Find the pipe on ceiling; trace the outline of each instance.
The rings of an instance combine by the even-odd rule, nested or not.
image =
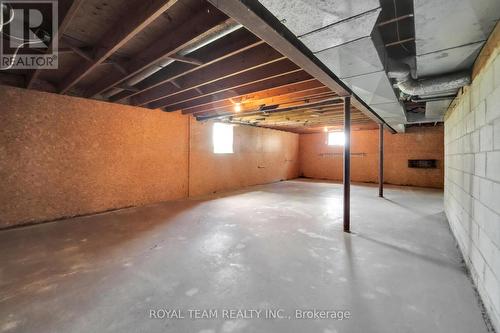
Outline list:
[[[450,95],[445,95],[437,97],[416,98],[411,98],[411,101],[414,102],[418,103],[419,102],[428,102],[446,100],[451,98],[455,98],[453,97],[457,94],[452,94]]]
[[[449,74],[417,80],[411,77],[409,65],[392,61],[391,60],[388,76],[396,80],[396,85],[399,90],[405,94],[411,96],[436,96],[441,93],[460,88],[471,83],[470,76],[468,72],[461,72]]]

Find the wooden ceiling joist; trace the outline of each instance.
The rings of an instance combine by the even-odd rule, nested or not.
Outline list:
[[[335,94],[327,88],[323,86],[324,87],[301,91],[294,93],[288,93],[263,99],[245,99],[244,96],[240,98],[240,112],[244,112],[254,110],[258,108],[268,107],[274,105],[278,105],[295,102],[318,97],[334,96]],[[214,109],[207,110],[202,112],[195,113],[196,116],[205,116],[215,112],[219,114],[223,114],[231,112],[234,112],[234,102],[228,100],[229,104],[228,106]]]
[[[173,56],[188,45],[204,38],[219,28],[219,25],[225,24],[228,18],[216,11],[201,10],[178,29],[166,33],[160,40],[156,40],[143,51],[128,62],[123,65],[128,74],[124,75],[116,73],[106,78],[101,82],[86,92],[86,97],[93,97],[129,79],[149,67],[154,65],[162,59]],[[204,59],[199,59],[192,57],[201,63],[208,62]],[[254,38],[255,43],[258,39]]]
[[[93,61],[85,63],[75,69],[62,80],[58,85],[58,89],[59,93],[65,93],[96,67],[103,62],[152,22],[175,3],[178,0],[153,0],[151,1],[141,2],[139,6],[125,15],[120,21],[117,26],[110,29],[104,35],[104,37],[94,49]]]
[[[197,87],[199,91],[192,89],[184,90],[178,93],[166,97],[149,104],[148,107],[157,108],[167,106],[173,106],[169,109],[178,109],[174,104],[185,103],[198,98],[214,94],[229,90],[232,90],[251,83],[255,83],[274,78],[283,75],[299,71],[301,71],[301,69],[287,59],[281,59],[281,60],[252,69],[248,71],[214,81]]]
[[[303,71],[295,71],[290,73],[259,82],[252,83],[233,89],[214,94],[189,101],[190,102],[181,103],[165,108],[166,111],[184,110],[184,114],[193,113],[194,111],[190,108],[209,104],[216,101],[225,100],[232,98],[237,98],[242,96],[248,94],[269,89],[293,84],[312,79],[311,76]]]
[[[313,78],[296,83],[288,84],[287,85],[274,87],[266,90],[253,92],[238,96],[234,96],[245,101],[258,101],[273,98],[271,97],[291,94],[312,89],[325,88],[331,91],[318,81]],[[182,109],[182,114],[188,114],[203,115],[203,113],[234,106],[234,102],[228,99],[222,99],[224,100],[212,101],[208,103]]]
[[[232,112],[223,114],[217,114],[206,116],[197,116],[197,120],[221,119],[234,116],[239,117],[258,114],[268,114],[280,112],[287,112],[297,110],[308,109],[313,107],[330,106],[341,103],[342,102],[342,98],[338,96],[331,96],[333,97],[322,98],[319,100],[313,100],[302,103],[295,105],[289,106],[287,105],[283,106],[279,106],[273,109],[269,109],[264,111],[260,110],[253,110],[248,112],[242,113],[236,113]]]
[[[69,0],[65,2],[61,2],[61,4],[58,8],[58,28],[55,35],[53,39],[60,41],[65,32],[69,26],[73,18],[84,1],[85,0]],[[26,88],[31,89],[35,81],[41,73],[42,69],[33,69],[35,70],[30,70],[26,76]],[[52,42],[48,50],[52,50]],[[60,50],[57,51],[60,52]]]
[[[138,94],[149,90],[176,79],[182,76],[193,73],[207,66],[209,66],[217,62],[236,55],[247,50],[265,44],[245,29],[240,29],[220,39],[215,41],[204,47],[189,54],[191,58],[198,60],[204,64],[199,66],[185,63],[175,62],[169,65],[139,82],[135,86],[139,92],[132,94],[126,94],[120,93],[115,96],[111,97],[111,101],[121,101],[126,98],[130,98]]]
[[[200,120],[227,121],[300,132],[313,130],[326,126],[342,124],[343,114],[342,97],[353,93],[337,77],[327,69],[287,31],[256,2],[244,0],[132,0],[125,5],[103,6],[95,14],[93,1],[69,0],[59,3],[60,25],[59,69],[54,71],[42,70],[29,71],[21,83],[38,89],[150,108],[160,108],[168,112],[179,111]],[[353,96],[352,109],[352,124],[367,127],[377,125],[371,120],[382,121]],[[20,76],[25,72],[13,72],[7,74]]]
[[[244,116],[240,117],[236,116],[232,118],[235,119],[250,121],[259,121],[263,123],[267,123],[274,122],[272,123],[284,122],[309,121],[317,121],[321,122],[325,121],[329,119],[336,119],[343,120],[342,104],[340,107],[331,106],[327,107],[321,117],[313,117],[315,113],[309,112],[306,108],[299,111],[285,112],[278,113],[272,114],[266,114],[250,116]],[[362,120],[367,118],[360,113],[353,113],[353,119],[357,119]]]
[[[353,95],[352,101],[352,105],[376,122],[385,124],[392,132],[395,132],[381,117],[374,113],[368,105],[354,95],[346,85],[320,61],[316,58],[312,52],[304,45],[274,17],[265,10],[264,6],[257,1],[250,1],[242,0],[238,1],[230,0],[208,0],[218,9],[234,19],[296,64],[340,96],[349,96]]]
[[[194,58],[188,56],[184,56],[176,54],[172,55],[168,55],[167,57],[170,59],[191,64],[198,66],[200,66],[204,64],[203,62]]]
[[[223,0],[209,0],[212,4],[227,15],[233,18],[278,51],[285,55],[292,61],[316,78],[335,92],[340,96],[346,96],[351,94],[339,80],[332,77],[317,63],[307,56],[304,51],[291,43],[283,34],[276,30],[254,12],[248,8],[245,1]]]
[[[300,124],[308,124],[314,126],[319,126],[327,124],[337,123],[342,126],[343,122],[343,117],[342,106],[339,108],[333,109],[321,117],[312,117],[308,114],[304,112],[295,112],[294,114],[282,113],[278,115],[268,115],[245,117],[235,117],[230,120],[233,122],[242,122],[267,126],[296,126]],[[357,124],[367,124],[371,122],[373,125],[373,122],[359,111],[352,113],[353,121]]]
[[[183,91],[207,84],[212,82],[257,68],[267,64],[276,62],[284,58],[281,54],[276,51],[265,44],[261,44],[230,57],[199,69],[196,71],[196,75],[186,75],[176,78],[176,82],[183,88],[181,89],[172,86],[168,81],[133,97],[131,101],[131,105],[141,106]],[[163,106],[155,104],[152,108],[157,108]]]

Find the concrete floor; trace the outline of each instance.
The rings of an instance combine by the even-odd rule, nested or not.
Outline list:
[[[200,332],[204,333],[223,332],[434,332],[479,333],[487,331],[476,296],[468,279],[443,213],[442,191],[401,187],[386,188],[386,199],[378,198],[376,186],[359,185],[352,188],[352,235],[341,232],[341,184],[297,180],[253,187],[239,191],[204,198],[165,203],[0,232],[0,332]],[[280,313],[292,319],[220,319],[223,309],[284,309]],[[150,319],[150,310],[181,309],[181,315],[188,317],[187,309],[218,309],[219,319]],[[294,319],[295,309],[350,310],[351,318],[346,320]]]

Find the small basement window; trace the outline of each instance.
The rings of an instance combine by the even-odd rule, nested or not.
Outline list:
[[[233,154],[233,125],[229,124],[219,123],[213,123],[213,152],[216,154]]]
[[[331,146],[344,146],[345,142],[345,137],[344,132],[329,132],[328,135],[328,139],[327,144]]]
[[[437,168],[437,160],[433,159],[417,159],[415,160],[408,160],[408,167],[411,168]]]

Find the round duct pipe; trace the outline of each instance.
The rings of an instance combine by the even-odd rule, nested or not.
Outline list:
[[[460,88],[466,85],[470,84],[470,75],[466,72],[461,72],[444,75],[443,76],[426,78],[418,80],[412,78],[410,74],[410,69],[408,65],[392,61],[390,64],[390,69],[388,73],[388,77],[395,79],[397,88],[406,95],[415,96],[427,96],[438,95],[441,93]]]

